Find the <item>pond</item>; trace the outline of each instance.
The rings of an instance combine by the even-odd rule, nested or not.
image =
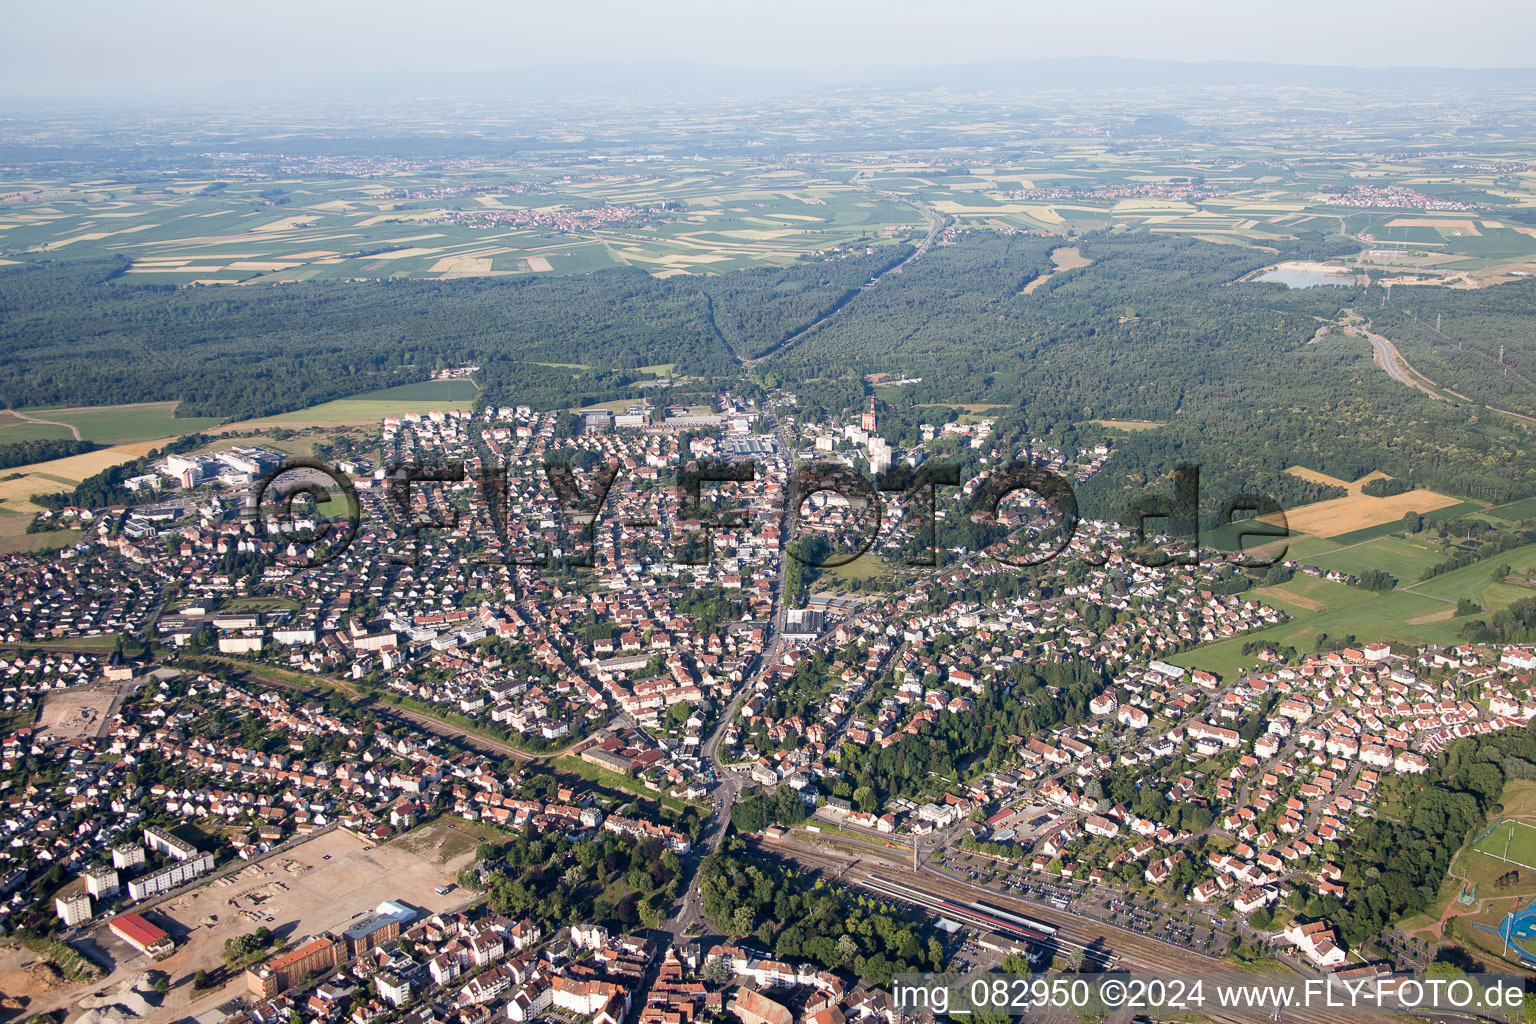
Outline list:
[[[1289,288],[1304,288],[1321,286],[1340,287],[1352,287],[1355,282],[1352,274],[1331,274],[1313,270],[1287,269],[1274,269],[1255,279],[1261,282],[1269,282],[1280,283]]]

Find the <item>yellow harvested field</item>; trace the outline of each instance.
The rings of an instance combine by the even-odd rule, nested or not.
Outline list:
[[[492,269],[492,260],[488,258],[476,258],[465,256],[453,256],[440,259],[431,266],[431,272],[461,274],[468,275],[489,273]]]
[[[1472,235],[1480,235],[1477,225],[1472,219],[1449,219],[1422,217],[1409,218],[1401,217],[1388,222],[1387,227],[1425,227],[1450,230],[1460,230]]]
[[[393,260],[431,255],[441,252],[441,248],[433,248],[411,247],[384,252],[368,257],[373,260]]]
[[[155,440],[130,443],[51,461],[33,464],[6,471],[5,475],[20,474],[16,479],[0,480],[0,501],[9,511],[36,512],[42,510],[28,500],[32,494],[56,492],[65,489],[64,480],[77,483],[105,469],[139,457],[156,448],[161,448],[175,438],[168,437]]]
[[[1357,493],[1340,498],[1317,502],[1286,511],[1287,524],[1292,531],[1328,538],[1401,520],[1407,512],[1425,513],[1457,504],[1459,500],[1424,489],[1420,489],[1393,496],[1379,498]]]
[[[289,217],[254,227],[249,230],[254,233],[267,233],[278,232],[296,228],[307,227],[319,219],[317,215],[305,215],[303,216]]]
[[[530,271],[539,272],[547,272],[552,271],[553,267],[549,259],[544,256],[530,256],[526,258],[526,262]]]
[[[1285,472],[1289,474],[1311,482],[1323,485],[1349,488],[1349,483],[1338,478],[1298,465],[1287,468]]]
[[[274,271],[294,268],[303,264],[295,262],[265,261],[254,261],[244,260],[231,262],[226,269],[233,270]]]
[[[1051,252],[1051,258],[1057,270],[1041,275],[1030,281],[1023,290],[1022,294],[1030,294],[1046,283],[1056,272],[1078,269],[1092,264],[1092,260],[1082,256],[1077,247],[1059,247]]]
[[[1061,247],[1052,251],[1051,258],[1059,270],[1067,271],[1091,265],[1093,261],[1081,255],[1080,250],[1076,247]]]
[[[1341,487],[1353,494],[1360,494],[1365,484],[1377,479],[1390,479],[1389,475],[1378,470],[1365,475],[1352,483],[1299,465],[1293,465],[1284,471],[1289,474],[1305,480],[1323,485]]]

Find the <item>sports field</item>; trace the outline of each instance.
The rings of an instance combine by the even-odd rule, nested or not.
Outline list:
[[[1474,848],[1477,852],[1499,860],[1536,870],[1536,826],[1518,821],[1504,820]]]
[[[1528,907],[1536,893],[1536,871],[1516,862],[1516,848],[1527,861],[1533,850],[1533,835],[1536,829],[1527,823],[1505,820],[1488,836],[1474,842],[1476,835],[1469,835],[1455,856],[1433,903],[1420,912],[1406,917],[1398,924],[1402,930],[1419,934],[1433,942],[1446,938],[1472,947],[1495,958],[1503,954],[1503,942],[1499,929],[1506,915],[1520,907]],[[1536,808],[1536,780],[1510,779],[1500,799],[1509,818],[1528,818]],[[1443,923],[1454,917],[1453,934],[1443,934]],[[1502,860],[1507,842],[1510,862]],[[1391,808],[1382,807],[1382,814],[1394,813]],[[1460,899],[1464,894],[1471,898],[1470,904]]]

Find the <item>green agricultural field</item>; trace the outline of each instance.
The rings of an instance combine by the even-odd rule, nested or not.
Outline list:
[[[1536,497],[1523,499],[1509,504],[1493,507],[1486,510],[1484,517],[1495,518],[1512,522],[1518,522],[1528,519],[1536,518]]]
[[[1323,633],[1336,640],[1352,635],[1361,643],[1375,640],[1418,644],[1459,642],[1461,625],[1467,620],[1454,618],[1454,601],[1400,589],[1380,594],[1331,584],[1363,596],[1360,601],[1312,610],[1296,608],[1296,597],[1276,588],[1264,588],[1278,593],[1266,601],[1291,611],[1293,619],[1274,627],[1204,645],[1165,660],[1182,666],[1203,668],[1226,677],[1257,665],[1257,658],[1240,653],[1244,643],[1261,643],[1275,647],[1291,646],[1302,652],[1312,652]],[[1499,608],[1509,604],[1508,595],[1500,595]],[[1481,571],[1486,575],[1490,566],[1481,562]]]
[[[59,425],[45,427],[16,421],[14,416],[0,416],[0,442],[28,439],[27,429],[47,429],[49,433],[34,436],[69,438],[77,431],[81,439],[108,444],[117,444],[189,434],[217,425],[219,419],[202,417],[175,417],[176,402],[155,402],[112,406],[60,408],[26,408],[16,411],[22,416]]]
[[[472,402],[479,391],[473,382],[466,379],[443,380],[419,382],[365,393],[352,397],[356,401],[375,401],[398,402],[403,401],[436,402]]]
[[[719,159],[565,161],[546,167],[527,165],[400,169],[386,178],[319,174],[259,180],[177,179],[173,188],[139,181],[45,179],[9,181],[8,190],[30,200],[0,210],[0,247],[11,262],[120,256],[132,262],[125,279],[146,284],[245,286],[323,280],[582,274],[623,265],[662,275],[703,274],[789,262],[807,253],[880,244],[926,228],[919,204],[960,226],[1067,233],[1124,225],[1250,247],[1306,230],[1368,237],[1378,259],[1408,271],[1421,263],[1496,275],[1536,258],[1536,239],[1510,225],[1492,226],[1477,213],[1437,215],[1330,205],[1318,190],[1364,179],[1475,201],[1490,185],[1488,178],[1436,169],[1429,185],[1424,166],[1412,158],[1386,165],[1349,157],[1327,166],[1278,168],[1275,148],[1255,145],[1249,162],[1222,167],[1218,188],[1184,196],[1125,195],[1123,190],[1205,177],[1213,157],[1228,163],[1233,144],[1184,141],[1179,149],[1148,143],[1131,154],[1108,154],[1099,139],[1064,140],[1048,153],[1020,153],[995,163],[1023,126],[1000,123],[948,127],[986,152],[955,156],[951,168],[920,158],[826,157],[816,166]],[[777,139],[825,152],[822,129],[782,125]],[[552,129],[534,147],[586,145]],[[1420,143],[1465,144],[1465,138],[1430,135]],[[908,127],[927,132],[932,126],[919,118]],[[736,124],[704,128],[735,133]]]
[[[904,200],[818,174],[727,162],[624,169],[617,165],[401,172],[387,179],[317,177],[273,182],[186,181],[172,191],[126,183],[13,182],[14,189],[47,192],[48,202],[0,210],[0,246],[13,261],[121,256],[131,261],[124,280],[142,284],[247,286],[325,280],[581,274],[627,265],[660,274],[707,273],[791,262],[799,256],[835,247],[870,244],[924,226],[922,215]]]
[[[373,424],[386,417],[411,412],[424,414],[433,410],[466,409],[473,406],[477,392],[474,384],[467,380],[445,380],[403,385],[324,403],[320,405],[233,426],[258,428],[263,425],[283,426]]]
[[[66,425],[51,423],[32,422],[22,419],[12,412],[0,410],[0,444],[47,439],[68,439],[73,437],[73,433]]]
[[[1324,569],[1335,570],[1358,576],[1374,568],[1388,572],[1402,584],[1409,584],[1419,581],[1424,570],[1444,560],[1442,554],[1397,537],[1383,537],[1310,557],[1308,561]]]
[[[298,458],[312,458],[314,454],[314,444],[346,432],[332,428],[303,428],[288,435],[289,428],[275,429],[268,433],[258,433],[251,436],[226,436],[198,449],[199,452],[218,452],[234,447],[257,445],[269,447]],[[286,436],[278,437],[279,432]]]
[[[33,517],[27,514],[5,510],[0,513],[0,554],[20,552],[36,552],[49,551],[71,546],[81,541],[81,533],[76,530],[55,530],[39,533],[27,533],[26,529]]]
[[[1284,559],[1312,562],[1315,557],[1335,550],[1340,546],[1330,539],[1304,534],[1294,534],[1280,541],[1257,543],[1253,540],[1247,541],[1247,549],[1254,555],[1264,557],[1277,557],[1284,547]],[[1233,550],[1231,528],[1227,527],[1205,536],[1209,545],[1224,550]]]
[[[1492,580],[1492,571],[1496,566],[1507,565],[1516,570],[1536,568],[1536,545],[1528,545],[1502,553],[1420,583],[1409,584],[1406,589],[1414,593],[1432,596],[1453,603],[1463,598],[1470,598],[1489,612],[1504,607],[1522,597],[1536,596],[1536,590]]]
[[[1373,596],[1371,592],[1322,578],[1303,574],[1298,574],[1284,584],[1254,589],[1253,594],[1266,602],[1282,608],[1294,616],[1309,614],[1346,607],[1370,600]]]

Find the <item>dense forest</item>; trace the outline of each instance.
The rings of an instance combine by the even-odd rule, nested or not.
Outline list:
[[[789,267],[710,278],[658,279],[638,270],[621,269],[584,276],[439,281],[323,282],[261,289],[141,287],[124,275],[126,260],[102,260],[0,270],[0,407],[179,400],[178,415],[238,419],[278,413],[425,378],[435,369],[478,363],[487,401],[557,407],[628,395],[642,365],[673,364],[675,373],[710,378],[738,373],[731,344],[756,349],[760,339],[778,340],[829,310],[900,251],[886,247],[871,255],[801,260]]]
[[[1528,365],[1521,335],[1535,281],[1465,293],[1421,288],[1413,307],[1376,305],[1377,288],[1290,289],[1241,279],[1278,259],[1336,256],[1354,244],[1313,234],[1276,243],[1277,253],[1144,232],[1100,231],[1074,240],[1091,265],[1052,274],[1028,296],[1021,289],[1048,269],[1060,239],[970,230],[866,290],[859,286],[909,250],[904,246],[805,258],[783,268],[661,279],[627,268],[582,276],[438,281],[316,282],[262,289],[145,287],[132,284],[122,260],[30,266],[0,272],[0,405],[180,400],[178,414],[237,418],[281,412],[424,377],[444,366],[479,364],[480,402],[554,408],[639,395],[658,366],[707,386],[743,378],[738,359],[769,350],[835,308],[840,314],[756,368],[760,384],[793,389],[808,420],[860,408],[870,393],[863,376],[880,371],[921,381],[879,391],[880,410],[900,440],[913,440],[918,423],[951,421],[963,405],[993,405],[999,446],[1035,440],[1068,450],[1110,436],[1098,420],[1149,420],[1163,427],[1115,437],[1116,458],[1077,494],[1085,516],[1124,518],[1129,501],[1166,483],[1179,462],[1200,465],[1204,527],[1214,527],[1227,497],[1260,492],[1292,506],[1336,493],[1283,471],[1297,463],[1349,481],[1374,470],[1453,494],[1499,501],[1536,492],[1528,431],[1510,418],[1438,402],[1391,379],[1373,363],[1366,340],[1317,329],[1350,308],[1401,335],[1406,350],[1481,362],[1481,385],[1455,378],[1473,394],[1520,409]],[[1507,378],[1497,363],[1497,339],[1510,335]],[[1425,342],[1431,311],[1442,316],[1444,335]]]
[[[1391,338],[1413,367],[1431,380],[1473,402],[1523,414],[1536,414],[1536,281],[1528,279],[1476,290],[1434,287],[1396,288],[1389,297],[1382,288],[1374,288],[1356,311],[1369,319],[1375,330]]]
[[[803,408],[833,410],[855,406],[871,371],[923,379],[881,396],[907,420],[926,405],[997,404],[1000,438],[1041,439],[1067,449],[1104,434],[1092,420],[1149,420],[1167,426],[1118,438],[1116,459],[1078,492],[1085,515],[1122,517],[1131,498],[1167,480],[1177,462],[1201,466],[1204,522],[1211,527],[1226,497],[1261,492],[1293,505],[1322,496],[1283,469],[1297,463],[1350,481],[1376,468],[1454,493],[1492,499],[1536,492],[1536,466],[1525,430],[1499,417],[1475,416],[1394,381],[1373,364],[1368,342],[1333,332],[1314,341],[1319,325],[1368,298],[1361,288],[1286,289],[1276,284],[1236,283],[1245,275],[1278,259],[1334,256],[1354,245],[1306,235],[1275,254],[1143,232],[1097,232],[1078,239],[1078,249],[1093,265],[1055,274],[1028,296],[1018,293],[1059,240],[971,233],[904,269],[895,286],[871,290],[820,332],[770,360],[768,371],[796,388]]]

